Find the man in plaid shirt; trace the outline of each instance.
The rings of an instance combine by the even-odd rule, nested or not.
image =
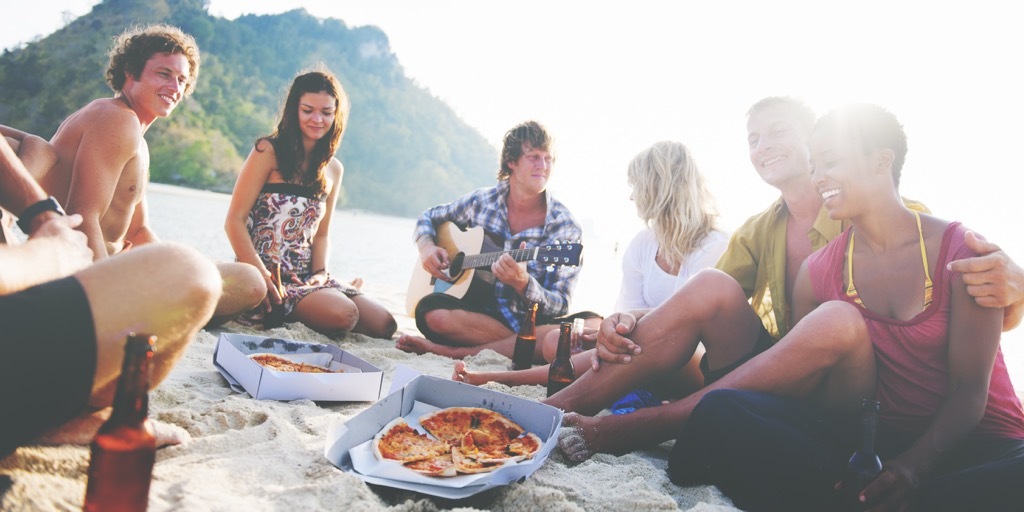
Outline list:
[[[446,270],[451,263],[447,251],[435,244],[438,226],[450,221],[462,229],[481,227],[497,252],[569,241],[580,241],[582,229],[564,204],[553,198],[547,187],[554,160],[551,136],[537,121],[527,121],[512,128],[505,134],[497,186],[475,190],[453,202],[429,208],[419,217],[414,235],[424,269],[437,279],[448,280]],[[405,334],[396,342],[399,349],[417,353],[432,353],[459,358],[490,348],[511,358],[517,332],[527,306],[531,301],[538,304],[537,339],[542,341],[547,333],[555,331],[567,312],[572,291],[578,278],[579,266],[548,267],[537,261],[529,261],[524,269],[509,254],[504,254],[489,268],[477,269],[473,286],[462,299],[442,293],[431,293],[418,302],[415,313],[417,326],[426,338]],[[535,360],[541,360],[540,342],[535,353]],[[573,316],[597,317],[591,312]]]

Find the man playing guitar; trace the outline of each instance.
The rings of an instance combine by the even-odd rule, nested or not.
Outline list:
[[[433,277],[445,281],[455,279],[445,272],[451,264],[449,252],[438,244],[438,227],[449,221],[462,229],[483,228],[487,239],[499,248],[507,250],[580,241],[582,229],[564,204],[553,198],[547,187],[554,160],[551,136],[537,121],[527,121],[512,128],[505,134],[497,186],[479,189],[450,203],[429,208],[419,217],[414,235],[423,269]],[[511,358],[519,323],[529,301],[538,303],[537,337],[540,341],[548,332],[555,331],[566,312],[580,269],[573,266],[552,266],[540,261],[530,261],[523,267],[510,254],[503,254],[487,269],[477,270],[473,287],[461,298],[445,293],[432,293],[422,298],[415,306],[416,325],[427,338],[406,334],[397,339],[397,347],[408,352],[437,354],[460,359],[489,348]],[[595,326],[600,321],[596,314],[585,312],[573,316],[593,317]],[[542,360],[539,343],[534,360]]]

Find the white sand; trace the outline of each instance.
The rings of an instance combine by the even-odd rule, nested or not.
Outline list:
[[[232,392],[211,362],[216,335],[201,331],[167,381],[151,394],[151,416],[189,431],[193,439],[189,444],[159,450],[150,497],[150,510],[407,510],[424,511],[450,509],[469,510],[737,510],[713,487],[681,488],[669,482],[665,471],[668,444],[622,457],[599,455],[581,464],[571,465],[557,450],[540,470],[523,483],[492,490],[457,503],[402,491],[369,486],[333,466],[322,456],[326,430],[334,418],[351,418],[370,404],[257,401]],[[357,275],[368,279],[364,291],[395,312],[401,331],[415,331],[410,318],[396,313],[404,309],[404,289],[415,255],[410,237],[413,221],[346,212],[332,228],[331,272],[347,279]],[[84,494],[89,449],[79,446],[25,446],[0,462],[0,510],[80,510]],[[227,196],[156,185],[150,188],[150,212],[155,230],[163,239],[189,243],[214,258],[229,260],[232,254],[220,227],[227,207]],[[392,341],[353,335],[335,343],[385,370],[384,389],[388,389],[395,364],[404,364],[431,376],[450,377],[453,361],[433,355],[415,356],[396,350]],[[614,259],[593,251],[594,243],[577,292],[577,308],[604,311],[613,299],[619,282]],[[1024,379],[1024,329],[1017,329],[1003,340],[1015,382]],[[330,340],[296,323],[267,333],[276,337],[326,343]],[[491,351],[466,360],[473,370],[504,370],[509,360]],[[489,388],[533,399],[544,397],[542,386],[510,388],[492,383]],[[229,323],[230,330],[244,329]]]
[[[601,455],[579,465],[572,465],[557,451],[525,482],[493,490],[456,502],[380,487],[371,488],[356,477],[335,468],[323,455],[326,428],[336,418],[351,418],[370,404],[258,401],[232,391],[211,363],[217,336],[203,330],[168,379],[152,393],[150,409],[152,418],[186,428],[193,438],[189,444],[159,449],[150,496],[150,510],[436,510],[440,509],[513,510],[735,510],[727,499],[712,487],[680,488],[667,480],[666,467],[667,445],[621,457]],[[0,462],[0,488],[11,485],[0,500],[1,510],[56,510],[80,509],[85,490],[88,448],[83,446],[26,446]],[[352,335],[335,342],[298,324],[292,324],[267,332],[274,337],[337,344],[385,370],[384,390],[388,389],[394,365],[403,364],[430,375],[451,377],[452,360],[432,355],[416,356],[396,350],[392,341]],[[473,369],[504,369],[509,360],[489,351],[467,360]],[[537,400],[544,395],[542,386],[512,387],[488,385],[493,389]],[[227,329],[248,332],[238,324],[228,324]]]

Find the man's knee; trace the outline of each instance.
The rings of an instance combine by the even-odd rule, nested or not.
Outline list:
[[[849,349],[858,349],[870,344],[870,337],[862,315],[856,306],[843,301],[829,301],[820,305],[808,316],[822,329],[823,335],[816,342],[827,341],[837,346]]]
[[[455,323],[453,320],[453,311],[446,309],[436,309],[426,312],[424,315],[424,320],[431,331],[442,333],[446,333],[450,332]]]
[[[232,296],[234,300],[245,303],[252,307],[260,303],[266,295],[267,291],[266,281],[263,276],[255,266],[245,263],[221,263],[216,266],[220,273],[224,294]]]
[[[155,272],[175,283],[160,295],[179,303],[183,306],[193,305],[197,308],[214,303],[219,299],[222,290],[220,274],[212,261],[191,247],[175,243],[160,243],[137,248],[133,253],[141,253],[151,260],[147,262]]]

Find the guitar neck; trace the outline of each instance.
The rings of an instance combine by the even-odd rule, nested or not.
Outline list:
[[[500,258],[504,254],[508,254],[517,262],[531,261],[536,259],[540,248],[533,248],[517,249],[508,251],[496,252],[473,255],[466,255],[463,263],[462,268],[467,269],[474,268],[488,268]]]

